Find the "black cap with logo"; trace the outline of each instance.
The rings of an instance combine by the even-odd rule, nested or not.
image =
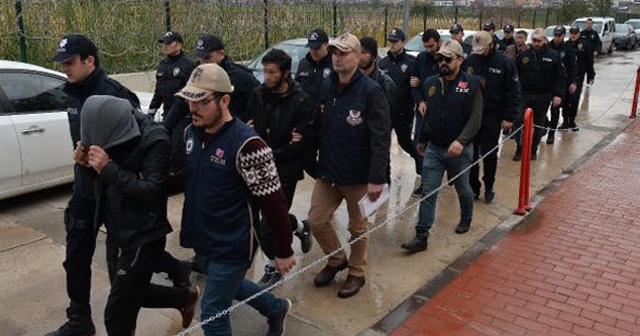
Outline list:
[[[96,46],[90,39],[83,35],[79,34],[70,34],[61,38],[58,44],[57,53],[49,60],[53,62],[65,62],[74,57],[79,55],[83,59],[89,56],[97,56],[98,52],[98,48]]]
[[[580,28],[577,26],[571,26],[569,30],[570,33],[580,33]]]
[[[463,26],[461,24],[457,23],[456,23],[449,29],[450,34],[457,34],[461,32],[464,32]]]
[[[393,28],[388,37],[387,40],[393,42],[401,41],[405,41],[406,39],[406,34],[401,29],[397,28]]]
[[[308,42],[306,46],[310,48],[315,50],[318,49],[324,44],[329,42],[329,39],[327,34],[323,29],[319,28],[317,28],[311,32],[308,38]]]
[[[196,42],[195,56],[199,58],[203,58],[213,51],[222,50],[224,49],[224,44],[220,38],[212,34],[207,34],[202,35]]]
[[[566,33],[566,28],[563,26],[559,26],[561,25],[557,26],[556,26],[553,32],[554,36],[556,35],[558,36],[567,34]]]
[[[176,41],[183,43],[183,39],[181,35],[177,32],[173,31],[168,31],[160,38],[158,39],[158,43],[169,44]]]
[[[514,31],[514,27],[512,25],[508,24],[503,27],[503,31],[506,33],[513,33]]]
[[[488,31],[495,31],[495,24],[493,22],[489,21],[490,22],[485,23],[483,27],[483,30]]]

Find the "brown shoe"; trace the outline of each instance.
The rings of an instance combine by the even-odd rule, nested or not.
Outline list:
[[[337,273],[347,268],[348,266],[348,261],[345,260],[343,263],[338,266],[334,267],[335,266],[326,265],[314,279],[314,283],[316,287],[322,287],[328,285],[335,277]]]
[[[358,293],[361,287],[363,287],[365,283],[365,276],[360,277],[351,275],[348,275],[347,279],[343,285],[340,289],[338,293],[338,297],[343,298],[348,298]]]
[[[199,287],[194,285],[188,288],[189,294],[187,301],[185,305],[180,311],[182,315],[182,327],[187,328],[189,327],[193,319],[195,312],[195,307],[199,297],[200,291]]]

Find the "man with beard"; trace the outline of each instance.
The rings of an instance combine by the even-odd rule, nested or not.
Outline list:
[[[505,55],[511,59],[515,63],[519,54],[523,51],[529,48],[528,44],[526,42],[528,35],[527,31],[523,30],[516,31],[515,40],[515,44],[507,47],[505,51]]]
[[[564,71],[560,57],[558,53],[548,48],[546,35],[544,29],[538,28],[533,32],[532,39],[532,48],[521,53],[518,57],[516,64],[520,77],[525,107],[533,109],[533,115],[534,131],[531,151],[531,160],[537,160],[537,149],[543,135],[543,131],[540,127],[544,125],[545,118],[551,101],[555,107],[560,106],[565,89]],[[521,158],[522,142],[519,136],[516,138],[517,144],[517,150],[512,160],[519,161]]]
[[[576,116],[585,77],[588,72],[588,58],[590,57],[590,53],[586,47],[586,38],[580,35],[580,30],[578,26],[574,26],[569,29],[570,37],[568,44],[572,47],[577,59],[576,64],[576,90],[568,95],[566,103],[562,111],[563,117],[563,122],[559,129],[565,130],[570,129],[574,131],[579,131],[579,128],[575,121]]]
[[[503,52],[504,52],[509,46],[517,44],[514,38],[514,28],[512,25],[508,24],[506,25],[505,25],[503,29],[504,35],[503,39],[500,40],[499,46],[499,50]]]
[[[482,156],[497,147],[501,130],[510,130],[518,116],[522,98],[517,70],[514,63],[502,53],[496,51],[490,34],[483,31],[476,34],[473,38],[473,53],[465,61],[466,73],[478,76],[484,80],[485,87],[481,129],[473,140],[474,154],[473,161],[477,160]],[[494,185],[496,176],[498,157],[498,151],[494,150],[483,159],[483,176],[485,201],[490,204],[495,196]],[[471,168],[469,176],[472,189],[476,198],[480,196],[481,183],[479,179],[480,165],[476,165]]]
[[[254,122],[254,129],[273,151],[277,170],[288,207],[287,211],[291,209],[297,183],[304,178],[303,171],[303,161],[307,146],[312,138],[311,123],[312,117],[316,112],[317,106],[312,98],[302,90],[300,86],[291,79],[292,58],[281,49],[271,49],[262,59],[264,75],[264,83],[257,88],[255,98],[248,103],[248,110],[251,111]],[[265,273],[257,285],[265,288],[271,286],[281,279],[282,275],[276,269],[271,226],[267,224],[263,218],[260,225],[261,246],[269,261],[265,268]],[[300,240],[303,253],[308,253],[312,246],[312,239],[309,224],[305,221],[299,221],[294,215],[289,214],[293,232]]]
[[[416,118],[414,130],[415,137],[413,143],[417,145],[417,137],[421,132],[423,122],[423,118],[427,108],[424,86],[422,84],[426,79],[439,73],[439,65],[435,56],[440,47],[440,34],[434,29],[426,29],[422,35],[422,41],[426,51],[421,51],[417,57],[417,66],[412,75],[410,81],[412,89],[412,95],[417,108]],[[418,154],[418,160],[416,160],[416,172],[419,176],[422,172],[423,156]],[[421,197],[423,188],[418,186],[412,195],[415,197]]]
[[[419,151],[424,151],[424,163],[422,175],[424,195],[428,195],[440,187],[445,170],[452,177],[461,174],[454,182],[460,205],[460,220],[455,230],[456,234],[464,234],[470,229],[473,213],[474,196],[469,181],[468,172],[461,173],[472,163],[473,151],[472,141],[481,126],[483,103],[481,79],[461,71],[461,65],[464,60],[464,53],[459,43],[453,39],[445,42],[437,54],[441,69],[441,76],[432,76],[425,81],[427,110],[424,128],[420,136]],[[435,221],[437,193],[421,200],[415,238],[401,247],[412,253],[426,250],[430,229]],[[426,136],[428,140],[425,148]]]
[[[391,92],[390,98],[392,103],[390,107],[392,127],[395,131],[400,147],[417,162],[418,158],[415,146],[412,141],[411,136],[411,132],[415,111],[415,104],[412,98],[412,91],[410,83],[411,74],[414,73],[417,65],[416,58],[406,52],[405,48],[406,40],[406,35],[400,28],[394,28],[388,36],[389,46],[389,50],[386,57],[381,60],[378,65],[395,83],[395,87]]]
[[[585,46],[587,50],[586,65],[587,71],[587,75],[586,79],[589,86],[593,84],[595,79],[596,74],[594,67],[594,60],[602,46],[602,42],[599,36],[598,32],[593,30],[593,21],[590,17],[586,21],[586,25],[585,29],[580,32],[580,37],[584,39]]]
[[[575,93],[577,89],[577,79],[576,55],[572,46],[564,42],[566,31],[565,26],[557,26],[554,30],[554,38],[549,44],[549,48],[554,50],[559,53],[564,67],[566,76],[565,80],[568,86],[565,90],[563,97],[563,102],[562,106],[563,114],[568,105],[570,99],[569,97]],[[549,130],[547,135],[546,144],[554,144],[555,129],[557,128],[559,119],[561,106],[553,106],[550,111],[551,113],[551,119],[549,123]],[[563,120],[563,124],[567,124],[567,120]]]
[[[276,267],[281,274],[287,274],[296,263],[291,247],[292,237],[291,224],[271,148],[247,125],[232,115],[229,109],[231,93],[234,89],[226,72],[216,64],[202,64],[194,70],[187,84],[177,95],[188,101],[193,123],[185,132],[186,154],[184,180],[185,195],[180,236],[180,242],[183,247],[192,248],[207,260],[206,284],[201,303],[201,317],[203,321],[215,316],[232,305],[233,300],[242,301],[259,293],[261,288],[245,278],[257,247],[255,231],[259,208],[273,230]],[[285,320],[291,308],[291,301],[277,298],[269,292],[256,297],[248,303],[268,319],[268,336],[279,336],[284,334]],[[229,315],[227,314],[203,326],[205,335],[228,336],[232,334]]]
[[[324,84],[322,93],[324,110],[321,114],[322,128],[320,135],[320,148],[318,174],[313,191],[308,219],[314,236],[325,254],[333,253],[342,245],[331,223],[334,212],[345,199],[349,219],[348,230],[352,239],[359,239],[351,246],[349,258],[343,250],[331,255],[327,264],[314,279],[315,287],[322,287],[330,284],[338,272],[348,268],[349,272],[347,279],[338,292],[339,297],[346,298],[356,295],[365,283],[367,259],[368,238],[365,234],[369,224],[359,209],[358,203],[364,196],[374,201],[379,198],[387,179],[386,174],[389,158],[390,136],[390,121],[388,100],[383,91],[377,83],[363,74],[358,68],[361,46],[357,36],[346,33],[331,42],[333,64],[335,71]]]

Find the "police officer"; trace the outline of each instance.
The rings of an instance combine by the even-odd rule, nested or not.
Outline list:
[[[183,44],[182,36],[177,32],[169,31],[157,41],[162,44],[163,52],[166,56],[159,64],[156,74],[156,85],[154,94],[149,107],[149,115],[154,117],[158,108],[162,105],[163,109],[162,118],[166,117],[173,105],[175,99],[174,94],[185,85],[192,71],[195,67],[195,63],[186,56],[182,50]]]
[[[457,23],[451,27],[449,31],[451,35],[451,39],[458,41],[461,45],[463,49],[465,59],[471,54],[472,50],[472,45],[466,42],[464,42],[464,36],[465,36],[463,27],[461,24]]]
[[[584,37],[584,41],[586,48],[588,52],[587,63],[587,85],[592,85],[594,81],[596,75],[594,67],[594,59],[598,52],[602,47],[602,42],[600,38],[598,33],[593,28],[593,21],[590,17],[586,21],[586,25],[585,29],[580,32],[580,37]]]
[[[514,36],[514,28],[512,25],[508,24],[503,27],[504,36],[502,40],[501,38],[499,45],[499,49],[500,51],[505,52],[508,46],[515,45],[516,43]]]
[[[329,39],[327,34],[323,29],[319,28],[312,31],[308,37],[308,41],[307,45],[309,51],[304,58],[300,60],[297,71],[295,75],[295,81],[299,83],[304,91],[314,99],[319,100],[322,83],[330,75],[333,70],[331,56],[328,51],[328,47]]]
[[[417,66],[417,61],[415,57],[407,53],[405,49],[406,39],[406,35],[400,28],[393,28],[388,37],[389,45],[389,50],[386,57],[381,60],[378,65],[395,83],[395,88],[392,93],[391,117],[392,127],[395,131],[399,144],[404,151],[417,161],[418,157],[416,150],[411,138],[411,132],[413,124],[415,105],[413,101],[410,81],[412,72],[413,74]]]
[[[474,140],[474,162],[497,146],[501,130],[511,129],[515,120],[517,119],[522,97],[518,75],[515,63],[502,53],[496,51],[493,45],[493,40],[488,32],[483,31],[476,34],[473,38],[473,53],[465,60],[466,74],[480,76],[485,82],[483,111],[481,128]],[[485,199],[487,203],[491,203],[495,196],[494,186],[499,152],[495,150],[483,159]],[[471,169],[469,177],[472,189],[476,198],[480,195],[481,184],[479,180],[479,165],[475,165]]]
[[[546,35],[544,28],[538,28],[533,32],[532,39],[532,48],[524,51],[518,56],[516,64],[520,77],[524,100],[525,107],[533,110],[534,133],[533,136],[531,157],[532,161],[537,159],[537,149],[543,134],[541,127],[543,126],[551,100],[554,106],[560,106],[565,90],[564,70],[560,56],[557,52],[548,48]],[[520,160],[521,156],[521,142],[518,136],[517,149],[513,160]]]
[[[579,127],[575,122],[583,85],[585,77],[588,72],[589,57],[592,55],[586,46],[587,44],[586,37],[580,35],[580,28],[576,26],[572,26],[569,31],[570,35],[568,43],[573,49],[576,55],[576,90],[572,93],[570,92],[567,100],[562,111],[563,115],[563,122],[559,129],[565,130],[570,129],[574,131],[579,131]]]
[[[528,32],[524,30],[520,30],[516,32],[515,39],[515,44],[507,47],[505,51],[505,55],[511,59],[515,63],[519,54],[523,51],[529,48],[529,46],[526,42],[528,36]]]
[[[425,50],[420,52],[417,57],[417,66],[411,77],[412,96],[416,105],[417,109],[414,131],[414,144],[417,144],[418,136],[421,132],[421,127],[423,123],[423,117],[426,111],[427,106],[425,100],[424,88],[421,83],[426,79],[439,73],[439,65],[436,59],[436,54],[440,47],[440,34],[434,29],[426,29],[422,35],[422,40]],[[423,156],[419,155],[416,161],[416,172],[419,176],[422,172],[422,164]],[[411,195],[417,197],[421,196],[423,188],[419,185]]]
[[[73,193],[65,212],[64,218],[66,230],[66,256],[63,264],[66,272],[67,290],[71,305],[67,308],[67,322],[57,330],[47,335],[55,336],[94,335],[95,329],[91,315],[90,297],[91,283],[91,264],[95,249],[98,229],[104,222],[109,232],[106,243],[107,249],[107,263],[110,279],[114,278],[117,252],[117,243],[111,223],[105,220],[104,204],[96,204],[95,191],[96,175],[92,168],[75,163]],[[57,52],[50,61],[61,63],[62,72],[69,78],[63,90],[67,93],[67,108],[71,136],[74,150],[80,141],[80,124],[82,108],[86,99],[93,95],[111,95],[129,100],[134,107],[140,107],[137,96],[118,82],[108,77],[106,73],[101,67],[97,46],[85,35],[71,34],[62,38],[58,44]],[[96,212],[97,207],[101,210]]]
[[[558,26],[553,30],[554,38],[549,44],[549,48],[554,50],[559,53],[565,70],[565,82],[568,85],[563,96],[563,103],[562,105],[563,113],[567,106],[571,95],[575,93],[577,89],[577,76],[576,55],[572,46],[564,42],[566,31],[565,26]],[[561,106],[553,106],[550,111],[551,113],[551,119],[549,123],[549,130],[547,135],[546,144],[554,144],[555,129],[557,128],[559,119]]]
[[[465,73],[461,70],[464,54],[461,46],[456,40],[445,41],[438,52],[441,76],[432,76],[425,81],[427,110],[423,132],[420,136],[420,151],[424,151],[424,163],[422,177],[424,194],[430,194],[440,186],[445,170],[450,177],[463,173],[454,182],[460,205],[460,220],[454,232],[461,234],[468,232],[472,221],[474,197],[469,181],[468,172],[462,173],[472,162],[473,152],[472,141],[480,128],[482,116],[483,100],[480,78]],[[437,193],[421,200],[415,238],[401,246],[410,253],[426,250],[430,229],[435,221]],[[428,135],[428,142],[425,150],[424,143]]]
[[[196,45],[195,55],[199,58],[202,64],[215,63],[222,67],[228,75],[234,88],[232,94],[231,104],[229,108],[232,114],[241,120],[246,123],[250,122],[250,111],[246,110],[247,101],[255,94],[254,91],[260,84],[249,69],[241,65],[232,62],[226,53],[223,41],[218,37],[208,33],[201,36]]]
[[[495,24],[491,21],[488,22],[483,25],[483,30],[490,33],[493,39],[494,45],[494,47],[498,50],[500,50],[500,41],[495,34],[496,30],[496,28]]]

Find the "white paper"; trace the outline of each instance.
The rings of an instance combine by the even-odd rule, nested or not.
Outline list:
[[[369,217],[375,213],[382,204],[386,203],[389,199],[390,195],[389,184],[384,184],[381,194],[375,202],[371,201],[368,195],[365,195],[358,203],[360,210],[362,214],[365,218]]]

